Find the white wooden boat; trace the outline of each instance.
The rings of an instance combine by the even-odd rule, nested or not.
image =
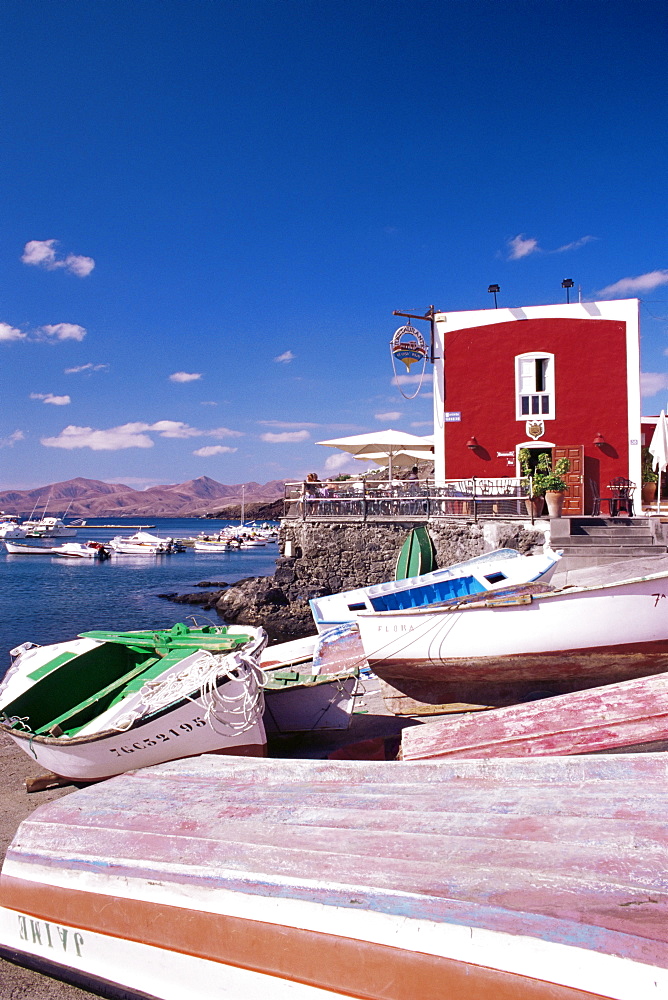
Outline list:
[[[141,530],[130,536],[116,536],[108,543],[110,548],[117,554],[122,555],[126,554],[135,555],[157,555],[170,554],[174,551],[173,538],[162,538],[149,532]]]
[[[159,1000],[321,1000],[349,997],[383,1000],[661,1000],[668,995],[668,895],[666,891],[668,755],[652,754],[555,759],[421,762],[271,761],[206,756],[146,768],[40,806],[22,823],[6,855],[0,878],[0,945],[4,955],[94,989]]]
[[[225,539],[210,539],[206,540],[202,539],[195,539],[192,546],[195,552],[219,552],[217,553],[228,551],[231,547],[229,540]]]
[[[263,629],[210,626],[193,630],[177,624],[171,630],[122,633],[89,631],[73,641],[42,647],[26,644],[15,651],[13,663],[0,683],[0,728],[22,749],[55,775],[79,781],[97,780],[136,767],[210,751],[262,755],[265,751],[263,684],[258,660],[267,640]]]
[[[447,602],[440,606],[358,614],[359,635],[370,666],[383,680],[415,700],[444,704],[456,702],[482,706],[498,706],[516,703],[542,693],[557,694],[668,671],[668,557],[643,560],[630,560],[569,574],[572,584],[556,591],[536,583]]]
[[[315,635],[266,647],[259,662],[264,674],[265,709],[264,721],[267,734],[281,733],[310,732],[324,730],[343,730],[349,728],[357,692],[360,666],[366,661],[350,656],[346,636],[338,633]]]
[[[557,568],[561,553],[551,551],[541,554],[526,556],[514,549],[502,548],[466,561],[421,575],[364,587],[313,599],[309,601],[315,624],[319,631],[325,631],[339,624],[354,621],[361,612],[385,611],[426,606],[449,599],[534,581],[548,582]]]
[[[33,555],[51,555],[57,552],[59,548],[58,540],[55,540],[44,537],[34,537],[25,535],[13,537],[8,534],[3,539],[6,551],[12,555],[26,554]]]

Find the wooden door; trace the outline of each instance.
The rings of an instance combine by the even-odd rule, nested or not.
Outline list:
[[[554,464],[561,458],[568,458],[570,462],[570,471],[563,477],[569,485],[568,492],[564,495],[563,516],[570,516],[582,515],[584,511],[584,446],[554,447]]]

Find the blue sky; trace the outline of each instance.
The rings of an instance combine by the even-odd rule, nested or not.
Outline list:
[[[5,0],[0,13],[3,50],[0,263],[0,361],[3,370],[0,425],[0,488],[27,488],[80,475],[142,487],[206,475],[225,483],[301,476],[335,456],[315,441],[392,426],[422,435],[430,431],[431,401],[427,391],[407,402],[394,384],[388,344],[397,322],[391,310],[423,313],[431,303],[446,311],[488,307],[487,284],[498,281],[500,306],[562,301],[561,279],[571,277],[584,298],[640,296],[645,412],[658,412],[668,399],[668,334],[666,6],[657,0],[445,0],[440,1],[148,0],[120,2]]]

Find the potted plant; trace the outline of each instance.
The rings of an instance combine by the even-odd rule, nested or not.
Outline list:
[[[527,448],[521,448],[518,454],[519,463],[522,476],[528,479],[533,478],[533,487],[530,495],[525,501],[527,512],[532,518],[532,520],[542,515],[545,503],[544,495],[536,491],[535,484],[536,482],[531,450]]]
[[[642,503],[648,505],[653,503],[656,499],[658,485],[658,472],[653,469],[653,464],[654,460],[647,446],[643,446],[642,451],[642,485],[641,489]]]
[[[549,517],[560,517],[563,509],[564,495],[569,487],[564,477],[570,469],[570,460],[564,457],[558,460],[553,469],[549,453],[542,453],[538,459],[534,480],[534,494],[543,495],[547,503]]]

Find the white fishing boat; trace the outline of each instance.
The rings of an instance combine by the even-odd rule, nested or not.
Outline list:
[[[265,709],[264,720],[267,733],[274,734],[347,729],[350,724],[358,687],[359,669],[365,662],[358,645],[351,656],[345,629],[327,634],[311,636],[266,647],[262,654],[260,665],[264,672]]]
[[[104,560],[110,557],[110,552],[102,543],[95,541],[89,541],[82,543],[74,542],[64,543],[58,547],[51,550],[51,554],[61,557],[74,559],[81,558]]]
[[[35,537],[55,538],[72,537],[77,536],[77,527],[70,525],[66,525],[61,518],[49,516],[44,516],[39,520],[31,523],[27,533]]]
[[[145,531],[141,530],[130,536],[116,536],[107,544],[115,553],[121,555],[157,555],[170,554],[175,550],[172,538],[163,538]]]
[[[56,554],[59,550],[58,540],[40,537],[34,537],[26,535],[20,535],[14,536],[6,535],[3,540],[7,552],[12,555],[51,555]]]
[[[4,538],[8,534],[11,536],[21,537],[25,533],[21,528],[19,519],[17,515],[6,514],[4,511],[0,513],[0,538]]]
[[[356,620],[360,612],[386,611],[427,606],[453,598],[457,598],[522,583],[538,581],[546,583],[552,578],[562,554],[549,550],[544,553],[526,556],[511,548],[501,548],[466,561],[418,576],[368,586],[310,600],[311,611],[318,631],[325,631],[337,625]]]
[[[144,768],[42,805],[23,821],[6,855],[0,879],[0,947],[4,955],[103,995],[170,1000],[332,1000],[352,997],[381,1000],[664,1000],[668,993],[668,911],[666,889],[668,754],[657,753],[553,759],[416,762],[293,760],[266,761],[207,756]]]
[[[439,606],[372,612],[360,611],[357,620],[360,637],[369,665],[382,679],[407,696],[436,704],[461,703],[480,706],[498,706],[516,703],[545,693],[559,694],[668,671],[668,556],[642,560],[629,560],[569,573],[569,585],[558,590],[536,583],[451,600]]]
[[[231,547],[229,539],[195,539],[192,545],[194,552],[222,552],[229,551]]]
[[[99,780],[135,767],[207,752],[263,755],[265,750],[263,675],[258,663],[267,639],[264,629],[211,626],[191,629],[177,624],[170,630],[129,632],[88,632],[68,642],[42,647],[27,643],[12,651],[13,662],[0,684],[0,729],[50,773],[78,781]]]

